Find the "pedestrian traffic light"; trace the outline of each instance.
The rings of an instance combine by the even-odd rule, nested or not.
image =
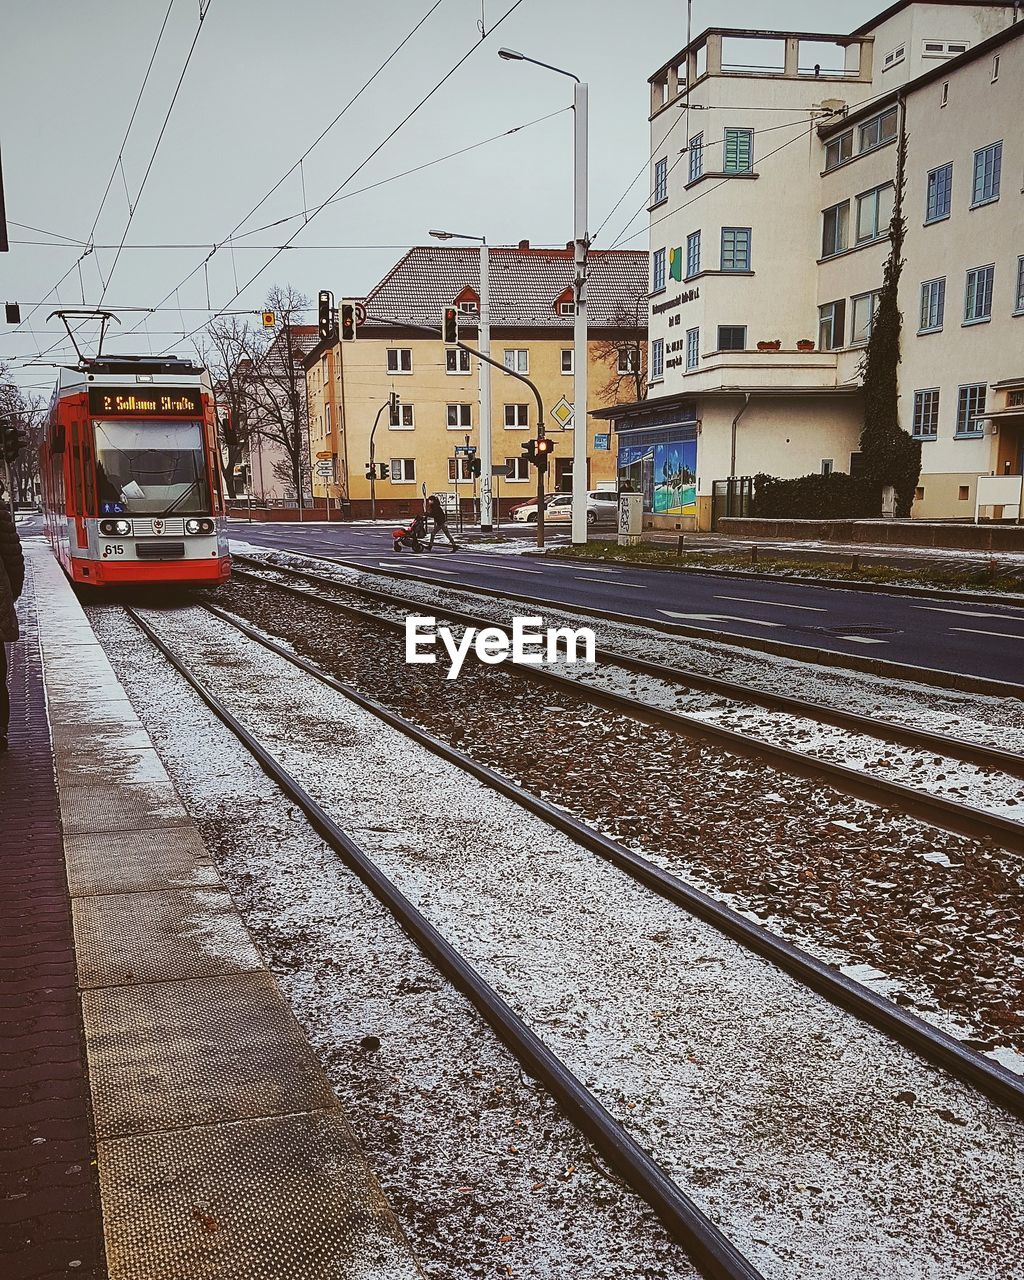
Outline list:
[[[341,340],[350,341],[355,339],[357,335],[357,323],[354,303],[350,301],[343,301],[339,310],[340,314],[340,330]]]
[[[458,310],[453,306],[445,309],[443,316],[443,325],[444,345],[449,346],[456,346],[459,342]]]
[[[477,478],[481,476],[482,472],[482,462],[480,458],[476,457],[471,459],[470,466],[471,477]]]
[[[8,422],[3,425],[3,432],[2,439],[4,460],[8,463],[14,463],[25,442],[17,426],[13,423]]]
[[[20,306],[16,303],[5,303],[5,316],[7,324],[21,324]]]
[[[389,423],[391,427],[396,427],[400,426],[400,399],[398,393],[392,392],[389,399]]]
[[[546,471],[548,464],[548,458],[555,448],[555,442],[546,436],[542,436],[535,442],[536,464],[541,471]]]
[[[321,290],[318,295],[318,322],[319,336],[322,341],[329,341],[335,332],[334,303],[334,297],[332,292],[327,290]]]
[[[521,443],[521,448],[530,464],[536,464],[537,459],[536,448],[537,442],[533,439]]]
[[[380,479],[387,480],[390,478],[390,471],[389,464],[385,463],[379,464],[380,474]]]

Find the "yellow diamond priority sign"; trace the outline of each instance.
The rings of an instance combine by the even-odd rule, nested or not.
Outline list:
[[[574,408],[563,396],[550,410],[551,415],[559,425],[564,429],[571,425],[574,417]]]

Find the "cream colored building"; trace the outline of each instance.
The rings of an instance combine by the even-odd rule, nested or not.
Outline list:
[[[620,469],[642,480],[658,524],[711,526],[716,482],[763,472],[781,476],[856,469],[862,416],[859,370],[888,251],[898,140],[904,129],[908,140],[905,209],[908,230],[900,297],[904,323],[899,379],[902,425],[923,439],[923,469],[914,515],[971,516],[977,475],[1020,470],[1020,417],[1012,414],[1024,385],[1022,134],[1019,122],[1024,98],[1024,23],[1013,4],[927,3],[903,0],[849,35],[713,29],[702,33],[651,78],[652,157],[649,399],[614,416]],[[944,279],[944,322],[922,324],[923,286]],[[691,491],[664,482],[670,443],[694,478]],[[927,212],[938,182],[949,210]],[[934,284],[927,302],[935,319]]]
[[[373,483],[377,517],[401,518],[413,512],[425,492],[452,494],[468,520],[474,517],[479,486],[471,457],[454,450],[480,447],[480,363],[468,352],[446,348],[439,335],[443,310],[454,304],[460,311],[460,338],[470,347],[478,345],[479,251],[473,247],[425,246],[411,249],[361,303],[367,315],[354,340],[318,344],[305,360],[311,455],[314,461],[314,496],[329,497],[339,513],[365,519],[371,511],[371,483],[365,474],[372,454],[375,467],[387,466],[388,476]],[[573,405],[572,248],[543,249],[522,242],[518,247],[490,249],[490,345],[492,358],[528,377],[537,386],[544,409],[546,434],[556,443],[545,487],[567,491],[571,486],[573,429],[564,429],[550,412],[563,400]],[[589,340],[588,392],[594,409],[637,396],[636,363],[642,388],[646,327],[646,252],[616,251],[592,255],[593,282],[588,299]],[[494,493],[502,513],[536,493],[536,471],[528,465],[522,446],[537,435],[537,402],[527,385],[497,369],[491,369],[491,431],[493,462],[503,472],[493,478]],[[608,426],[591,420],[587,426],[588,487],[615,483],[616,467]],[[393,392],[399,397],[398,421],[393,424],[387,403]]]

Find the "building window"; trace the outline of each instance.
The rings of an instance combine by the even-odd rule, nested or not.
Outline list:
[[[991,82],[994,83],[998,80],[1000,68],[1000,56],[996,54],[993,58],[992,67]]]
[[[940,107],[944,108],[948,105],[949,95],[949,82],[944,82],[942,86],[940,101]]]
[[[859,130],[859,152],[869,151],[895,138],[897,133],[898,112],[896,108],[892,108],[862,124]]]
[[[388,374],[403,374],[412,372],[412,350],[407,348],[400,349],[387,349],[386,356],[386,366]]]
[[[524,456],[518,457],[505,457],[505,479],[510,482],[528,481],[530,477],[529,460]]]
[[[968,324],[991,319],[994,276],[994,264],[968,270],[966,277],[964,316],[964,323]]]
[[[718,326],[718,351],[742,351],[746,349],[746,326]]]
[[[414,483],[416,478],[415,469],[415,460],[411,458],[392,458],[390,464],[390,478],[393,483]]]
[[[926,40],[923,44],[923,58],[935,58],[955,56],[966,52],[969,47],[969,42],[959,41]]]
[[[464,314],[475,315],[479,314],[479,303],[474,300],[466,300],[458,304],[460,312]]]
[[[1002,142],[1000,141],[974,152],[972,199],[972,207],[997,200],[1000,192]]]
[[[654,171],[653,204],[659,204],[667,200],[667,179],[668,165],[667,158],[662,158],[656,162]]]
[[[665,289],[666,250],[663,248],[654,251],[652,262],[652,293],[657,293]]]
[[[690,278],[698,274],[700,270],[701,242],[701,232],[698,230],[687,235],[686,250],[686,277]]]
[[[452,457],[447,460],[449,481],[455,482],[472,480],[473,476],[471,460],[464,457]]]
[[[504,404],[504,424],[507,429],[526,429],[528,425],[528,404]]]
[[[883,62],[883,71],[889,69],[893,66],[897,65],[905,59],[906,45],[902,44],[890,51],[885,55]]]
[[[742,128],[727,128],[725,132],[724,145],[724,173],[741,173],[750,172],[752,168],[753,130]]]
[[[830,170],[838,166],[851,158],[853,153],[853,130],[848,130],[826,144],[825,159],[825,171]]]
[[[849,224],[850,202],[846,200],[823,211],[822,257],[826,258],[845,251],[849,244]]]
[[[1016,297],[1014,313],[1016,315],[1024,314],[1024,256],[1018,258],[1018,266],[1016,284]]]
[[[819,308],[818,350],[835,350],[841,348],[845,341],[845,298],[824,305]]]
[[[703,174],[703,133],[701,132],[690,138],[688,146],[689,164],[689,181],[693,182]]]
[[[472,424],[471,419],[471,405],[467,403],[450,403],[446,405],[447,425],[448,429],[470,428]]]
[[[617,353],[617,373],[622,376],[636,373],[638,369],[638,352],[636,348],[630,346],[619,349]]]
[[[936,388],[914,391],[912,435],[918,439],[932,439],[937,438],[940,391]]]
[[[726,272],[737,271],[751,271],[751,228],[723,227],[721,235],[721,270]]]
[[[560,357],[561,365],[561,373],[569,375],[573,374],[574,370],[574,352],[573,348],[561,349]]]
[[[928,172],[925,222],[929,223],[948,217],[951,209],[951,199],[953,166],[951,162]]]
[[[664,375],[664,339],[655,339],[650,342],[650,381],[660,381]]]
[[[852,297],[852,324],[851,345],[865,345],[869,341],[872,329],[874,316],[879,296],[878,290]]]
[[[450,374],[464,374],[470,372],[470,353],[465,350],[456,348],[446,350],[446,372]]]
[[[824,476],[828,476],[834,473],[834,459],[821,459],[821,474]]]
[[[565,316],[575,316],[577,308],[575,301],[563,301],[558,303],[558,314]]]
[[[389,430],[408,429],[414,428],[414,407],[413,403],[401,402],[398,406],[398,422],[392,425],[389,421]]]
[[[945,278],[938,278],[922,283],[920,313],[919,333],[927,333],[942,330],[944,319]]]
[[[529,356],[528,349],[504,349],[504,364],[506,369],[523,374],[529,374]]]
[[[699,328],[692,328],[686,331],[686,370],[689,371],[695,370],[698,366],[699,358]]]
[[[977,421],[985,412],[987,384],[971,384],[959,386],[956,422],[956,436],[977,436],[983,434],[983,429]]]
[[[958,486],[958,501],[969,501],[970,495],[970,490],[969,486],[964,485],[962,486]]]
[[[886,184],[857,196],[857,244],[865,244],[888,235],[894,204],[894,188],[892,184]]]
[[[326,434],[331,434],[332,430],[332,409],[330,401],[326,401],[324,407],[324,417]]]

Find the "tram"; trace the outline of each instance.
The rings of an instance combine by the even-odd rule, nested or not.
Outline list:
[[[212,391],[206,370],[188,360],[140,356],[94,357],[60,369],[40,454],[46,532],[53,551],[73,582],[99,587],[123,584],[215,584],[227,580],[230,570]]]

